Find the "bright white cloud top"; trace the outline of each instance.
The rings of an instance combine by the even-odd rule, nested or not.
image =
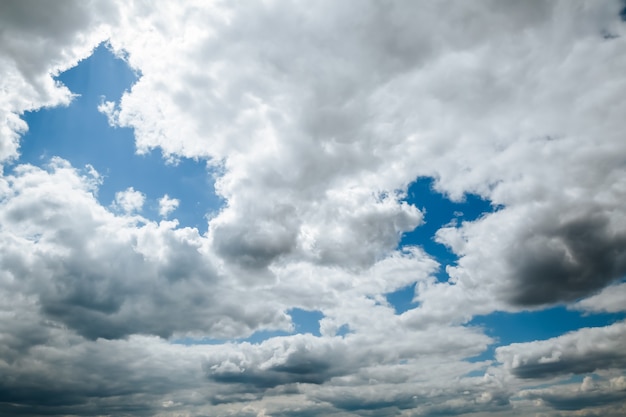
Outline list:
[[[0,2],[0,384],[0,415],[290,416],[599,416],[626,415],[626,138],[626,4],[620,1],[327,1],[183,2],[7,0]],[[115,54],[137,75],[125,92],[94,93],[109,82],[95,74],[114,74]],[[97,55],[101,67],[78,92],[62,82],[65,70],[80,70]],[[77,126],[92,126],[97,135],[78,134]],[[421,187],[430,178],[433,189]]]

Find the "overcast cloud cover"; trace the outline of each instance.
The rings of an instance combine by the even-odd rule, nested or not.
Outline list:
[[[0,375],[0,415],[229,416],[569,416],[623,416],[626,412],[626,322],[620,319],[601,327],[582,328],[547,339],[506,344],[471,319],[495,312],[542,311],[559,305],[586,315],[626,312],[626,5],[620,1],[322,1],[186,2],[5,0],[0,3]],[[204,162],[223,206],[207,210],[207,224],[201,229],[181,226],[176,218],[186,202],[164,192],[157,203],[158,219],[146,216],[147,194],[136,186],[118,190],[114,200],[102,205],[97,196],[107,174],[53,155],[38,167],[20,161],[20,142],[28,129],[24,112],[67,105],[76,97],[54,77],[78,64],[103,42],[138,74],[138,81],[116,102],[104,96],[98,109],[113,129],[132,128],[137,153],[162,153],[164,165],[190,158]],[[456,202],[473,193],[490,202],[493,210],[472,221],[449,221],[433,237],[459,258],[447,266],[419,245],[401,245],[401,237],[429,221],[429,212],[407,200],[409,185],[421,177],[433,177],[435,190]],[[293,317],[300,310],[321,312],[319,335],[299,332]],[[399,315],[385,295],[415,285],[413,306]],[[256,343],[241,340],[256,334],[268,334]],[[436,277],[444,267],[447,281]]]

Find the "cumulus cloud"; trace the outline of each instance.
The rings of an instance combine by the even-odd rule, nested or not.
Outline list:
[[[402,190],[420,175],[435,176],[437,189],[458,200],[467,192],[477,193],[503,209],[474,223],[440,233],[439,238],[462,258],[450,272],[453,281],[468,287],[481,287],[482,299],[502,300],[512,308],[571,301],[589,295],[624,274],[623,176],[621,128],[621,75],[625,66],[619,2],[578,6],[565,2],[527,4],[470,2],[452,7],[445,5],[387,5],[320,2],[304,11],[292,4],[259,3],[248,7],[219,5],[215,11],[193,6],[194,14],[162,22],[154,11],[139,10],[142,23],[118,30],[111,43],[129,51],[129,62],[142,69],[143,78],[118,103],[117,123],[134,128],[139,151],[159,148],[167,155],[207,158],[223,169],[215,188],[228,204],[209,224],[213,248],[228,262],[261,269],[282,258],[304,254],[319,262],[354,268],[364,268],[393,251],[400,235],[418,226],[423,219],[418,209],[402,203]],[[141,29],[157,22],[164,27],[159,32]],[[194,36],[208,25],[211,36]],[[589,59],[608,65],[588,66]],[[154,51],[144,45],[160,45]]]
[[[574,304],[573,308],[579,310],[590,313],[595,312],[607,312],[612,313],[626,311],[626,305],[623,300],[626,300],[626,283],[621,283],[604,288],[601,292],[590,297],[584,299]]]
[[[13,290],[36,299],[43,315],[62,323],[88,338],[116,338],[136,333],[153,334],[168,337],[177,332],[199,331],[218,337],[244,335],[264,324],[277,328],[287,328],[289,321],[278,305],[273,307],[269,299],[241,303],[242,297],[233,298],[225,293],[237,294],[237,289],[221,278],[216,262],[207,249],[208,242],[196,229],[176,228],[176,222],[150,222],[139,224],[137,217],[117,216],[100,206],[94,196],[96,184],[92,170],[82,174],[63,160],[55,159],[48,171],[28,165],[17,167],[16,174],[5,177],[9,187],[0,204],[0,217],[4,225],[1,243],[3,275]],[[128,208],[137,209],[137,201],[120,199]],[[122,195],[135,197],[137,192],[130,190]],[[219,282],[223,283],[224,294],[219,292]]]
[[[514,344],[496,348],[496,358],[503,363],[505,368],[514,375],[521,378],[542,378],[557,375],[572,374],[583,374],[605,369],[624,369],[626,362],[626,355],[622,349],[626,340],[626,322],[622,321],[606,327],[592,328],[585,328],[548,340]]]
[[[626,274],[626,233],[624,143],[626,40],[621,2],[526,2],[316,2],[306,7],[290,2],[231,3],[227,2],[79,2],[41,3],[6,1],[0,5],[0,89],[0,160],[6,164],[18,155],[19,136],[28,128],[20,118],[25,111],[69,103],[72,93],[51,77],[74,65],[104,39],[142,75],[119,102],[103,102],[99,107],[112,125],[132,128],[139,154],[158,148],[167,160],[184,157],[207,160],[215,175],[215,190],[226,204],[210,220],[206,231],[179,227],[175,221],[152,221],[138,216],[146,197],[132,187],[118,193],[112,206],[103,207],[94,196],[102,180],[93,169],[80,169],[57,157],[45,168],[15,163],[0,179],[0,371],[0,410],[3,414],[266,415],[444,415],[496,412],[500,415],[527,415],[533,411],[571,410],[605,404],[616,414],[623,401],[625,322],[573,332],[553,339],[497,347],[497,362],[469,362],[495,341],[480,329],[463,325],[474,315],[574,302],[583,311],[616,311],[623,284],[608,288]],[[420,247],[398,247],[402,235],[428,220],[428,214],[406,200],[407,185],[423,176],[434,177],[436,190],[459,202],[469,192],[493,202],[494,213],[440,229],[435,238],[460,257],[456,265],[447,265],[448,283],[434,279],[439,263]],[[295,327],[287,313],[292,308],[321,311],[320,336],[298,335],[274,337],[257,344],[235,341],[261,330],[292,332]],[[567,388],[528,389],[526,382],[597,371],[613,373],[595,387],[589,380],[578,388],[579,403]],[[414,285],[416,307],[398,316],[385,294]],[[159,214],[166,219],[180,202],[166,195],[159,201]],[[202,341],[216,344],[185,346],[177,343]]]
[[[159,213],[162,217],[166,217],[178,208],[180,201],[174,198],[170,198],[166,193],[159,201]]]
[[[145,195],[139,191],[135,191],[133,187],[130,187],[124,191],[117,192],[115,195],[115,199],[112,205],[113,207],[122,211],[127,214],[129,214],[141,210],[145,201]]]

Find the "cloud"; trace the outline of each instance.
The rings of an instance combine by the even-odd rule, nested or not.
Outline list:
[[[514,344],[496,348],[496,357],[499,362],[503,363],[505,368],[514,375],[520,378],[543,378],[557,375],[578,374],[583,374],[605,369],[624,369],[626,362],[626,356],[622,348],[626,339],[626,322],[622,321],[606,327],[590,328],[585,328],[548,340]]]
[[[112,205],[113,207],[122,211],[127,214],[130,214],[137,211],[141,211],[142,208],[145,201],[145,196],[142,192],[137,191],[132,187],[130,187],[124,191],[117,192],[115,195],[115,199]]]
[[[526,390],[521,393],[521,397],[532,399],[538,399],[552,407],[558,410],[583,410],[589,408],[602,406],[611,410],[611,407],[605,406],[618,402],[623,402],[626,397],[626,381],[624,376],[609,378],[597,382],[590,376],[586,376],[578,387],[572,384],[541,389]],[[594,415],[586,413],[582,415]]]
[[[19,137],[29,128],[20,117],[26,111],[32,111],[44,107],[68,104],[73,96],[68,89],[54,80],[52,76],[73,66],[80,60],[88,56],[93,48],[108,36],[108,26],[115,23],[119,17],[117,6],[113,3],[102,1],[85,2],[64,0],[54,5],[42,5],[35,1],[8,0],[0,4],[0,24],[3,29],[0,35],[0,69],[1,75],[0,88],[4,92],[0,100],[0,163],[18,155]]]
[[[208,240],[199,235],[197,229],[177,228],[175,222],[145,222],[140,218],[124,215],[118,217],[98,204],[94,196],[99,178],[94,178],[92,170],[82,174],[63,160],[55,159],[48,170],[23,165],[16,168],[16,174],[5,177],[8,186],[0,206],[0,217],[5,225],[1,239],[3,272],[13,283],[13,290],[36,299],[43,315],[60,322],[89,338],[116,338],[138,333],[168,337],[177,332],[201,331],[216,336],[244,335],[259,327],[286,328],[289,320],[279,305],[272,307],[271,300],[259,299],[258,305],[251,294],[248,304],[219,272],[214,258],[207,252]],[[129,189],[119,198],[122,208],[135,209],[142,199],[139,193]]]
[[[162,217],[166,217],[178,208],[180,201],[174,198],[170,198],[166,193],[159,201],[159,213]]]
[[[604,289],[626,274],[624,142],[626,35],[619,2],[424,2],[396,3],[319,1],[305,8],[290,2],[227,3],[181,2],[141,3],[62,2],[54,5],[11,1],[0,4],[0,88],[8,93],[0,97],[0,161],[17,157],[19,137],[28,128],[20,118],[25,111],[69,103],[72,94],[51,77],[76,63],[106,38],[142,76],[118,103],[103,102],[99,107],[113,125],[133,128],[138,153],[159,149],[167,160],[187,157],[209,161],[223,205],[204,231],[136,216],[146,198],[132,187],[116,195],[115,210],[100,205],[94,196],[103,179],[92,169],[80,169],[57,157],[45,169],[15,162],[0,179],[0,372],[0,409],[3,414],[266,415],[444,415],[496,412],[506,416],[588,407],[591,413],[602,402],[616,415],[623,400],[620,375],[624,368],[625,323],[581,330],[552,339],[497,347],[498,364],[469,362],[495,341],[479,328],[463,326],[473,315],[572,302],[586,311],[616,311],[615,302]],[[419,247],[398,247],[402,236],[430,219],[418,206],[405,201],[408,184],[423,176],[434,177],[436,190],[457,201],[472,192],[492,202],[495,211],[473,221],[442,228],[435,237],[460,257],[457,264],[447,266],[448,283],[433,278],[439,263]],[[274,337],[257,344],[236,341],[260,330],[292,331],[291,308],[321,311],[320,336],[298,335]],[[595,388],[574,395],[565,388],[529,389],[526,384],[596,371],[614,373]],[[414,284],[416,307],[398,316],[384,295]],[[178,206],[178,200],[164,195],[158,209],[164,219]],[[183,341],[208,343],[184,347]]]
[[[62,329],[54,328],[50,330],[54,336],[47,344],[31,347],[28,353],[22,352],[19,362],[3,363],[3,373],[6,377],[0,384],[0,408],[5,415],[72,414],[90,415],[104,413],[131,412],[135,415],[152,415],[160,410],[162,401],[191,402],[185,391],[202,382],[200,371],[196,364],[204,353],[200,351],[164,343],[157,338],[134,336],[126,340],[109,341],[101,339],[87,343],[76,337],[64,337]]]
[[[624,311],[626,307],[623,302],[626,298],[626,283],[622,283],[606,287],[597,294],[577,302],[572,308],[590,313],[595,312],[607,312],[612,313]]]
[[[576,202],[578,208],[568,215],[560,202],[552,207],[543,202],[532,208],[527,205],[503,210],[472,223],[464,223],[461,228],[443,228],[438,233],[438,240],[447,244],[462,256],[457,266],[447,269],[456,282],[461,282],[467,286],[490,285],[493,294],[513,307],[524,307],[572,301],[594,293],[608,284],[622,277],[626,271],[626,231],[619,225],[624,215],[617,206],[618,193],[603,207],[588,201]],[[501,236],[496,240],[488,240],[489,232]],[[483,267],[488,259],[494,259],[489,264]],[[498,276],[499,281],[490,278]]]
[[[565,2],[526,4],[469,2],[461,6],[433,5],[387,5],[320,2],[305,12],[294,5],[265,3],[244,7],[220,4],[209,10],[194,6],[184,19],[160,20],[157,11],[133,9],[143,23],[119,27],[110,41],[117,48],[128,50],[130,64],[141,68],[143,76],[116,107],[118,124],[134,128],[139,151],[160,148],[165,155],[206,158],[221,169],[215,188],[227,204],[210,222],[209,232],[214,250],[227,262],[248,269],[263,269],[277,261],[301,257],[346,268],[365,268],[394,251],[400,236],[424,221],[418,209],[402,202],[407,185],[420,176],[436,177],[436,189],[458,200],[467,192],[479,193],[501,210],[438,236],[462,258],[450,272],[453,282],[466,288],[480,288],[468,304],[512,309],[571,301],[595,292],[624,274],[623,167],[620,156],[626,151],[620,136],[624,61],[623,23],[618,2],[580,7]],[[148,32],[141,28],[157,23],[161,30]],[[168,9],[172,16],[184,15],[183,10]],[[589,60],[609,64],[590,67]],[[619,37],[608,39],[602,35],[607,31]]]

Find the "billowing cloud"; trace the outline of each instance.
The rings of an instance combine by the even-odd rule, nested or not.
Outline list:
[[[343,4],[320,2],[304,11],[293,4],[260,3],[249,6],[219,4],[207,11],[195,5],[184,18],[162,21],[155,10],[131,9],[141,14],[140,24],[120,27],[111,40],[114,46],[129,51],[129,62],[142,70],[143,77],[114,109],[117,124],[134,128],[139,151],[159,148],[167,155],[207,158],[223,170],[215,188],[228,204],[209,224],[214,250],[228,261],[249,268],[264,268],[276,260],[302,254],[319,262],[354,267],[365,267],[395,248],[399,235],[421,224],[420,211],[401,202],[405,186],[422,174],[436,177],[436,188],[459,200],[467,192],[478,193],[503,209],[478,221],[438,235],[462,258],[450,272],[456,284],[481,287],[484,297],[505,301],[511,308],[571,301],[594,292],[624,274],[623,165],[624,143],[618,133],[622,125],[621,75],[625,67],[619,2],[578,6],[565,2],[528,4],[468,2],[448,13],[450,5]],[[160,31],[144,31],[143,27],[158,24]],[[589,60],[608,64],[589,67]],[[209,26],[211,35],[197,36]]]
[[[626,353],[622,350],[626,339],[626,322],[622,321],[606,327],[592,328],[585,328],[551,339],[499,347],[496,350],[496,358],[513,374],[521,378],[540,378],[558,375],[591,373],[597,370],[615,369],[623,369],[626,362]]]
[[[587,312],[621,312],[626,310],[626,305],[623,300],[626,300],[626,283],[622,283],[606,287],[597,294],[582,300],[575,304],[573,308]]]
[[[116,216],[99,205],[94,195],[98,179],[91,170],[82,175],[64,160],[54,159],[48,171],[31,166],[19,166],[15,175],[5,176],[8,186],[0,206],[0,218],[3,222],[2,247],[2,273],[13,291],[35,298],[43,315],[62,323],[88,338],[116,338],[138,333],[168,337],[177,332],[200,331],[218,337],[245,335],[263,324],[278,328],[288,328],[288,319],[279,306],[272,307],[269,299],[241,303],[240,295],[230,298],[238,291],[221,276],[213,256],[208,251],[208,242],[196,229],[176,228],[176,222],[149,222],[133,216]],[[224,283],[222,294],[219,282]],[[136,195],[132,190],[125,194]]]
[[[124,191],[117,192],[115,195],[115,199],[112,205],[115,209],[119,209],[125,213],[128,214],[141,210],[145,201],[145,195],[139,191],[135,191],[133,187],[130,187]]]
[[[0,413],[8,415],[375,415],[521,415],[570,412],[618,414],[623,408],[626,323],[584,329],[549,339],[496,347],[496,361],[475,359],[497,340],[467,323],[474,315],[564,304],[589,313],[619,311],[626,265],[625,101],[626,29],[621,1],[433,2],[320,1],[304,6],[291,2],[73,2],[37,3],[5,0],[0,11],[0,151],[0,374]],[[132,187],[119,191],[112,206],[102,206],[95,197],[106,177],[56,157],[45,167],[26,165],[18,159],[23,112],[69,103],[73,94],[52,77],[86,57],[103,40],[123,56],[141,77],[118,102],[103,101],[98,109],[112,126],[131,128],[139,154],[157,150],[170,162],[187,157],[207,162],[224,205],[201,230],[179,226],[174,210],[185,203],[165,195],[159,201],[160,222],[139,215],[147,197]],[[458,202],[471,192],[491,202],[494,210],[473,221],[447,224],[434,237],[460,258],[446,267],[447,283],[433,277],[441,264],[420,246],[400,246],[402,236],[430,220],[419,204],[429,196],[407,199],[407,187],[419,177],[433,177],[435,190]],[[296,308],[320,313],[319,336],[297,333],[289,311]],[[397,315],[386,294],[415,287],[414,307]],[[596,372],[581,384],[532,388],[538,379],[547,384]],[[240,340],[262,330],[269,333],[258,344]]]

